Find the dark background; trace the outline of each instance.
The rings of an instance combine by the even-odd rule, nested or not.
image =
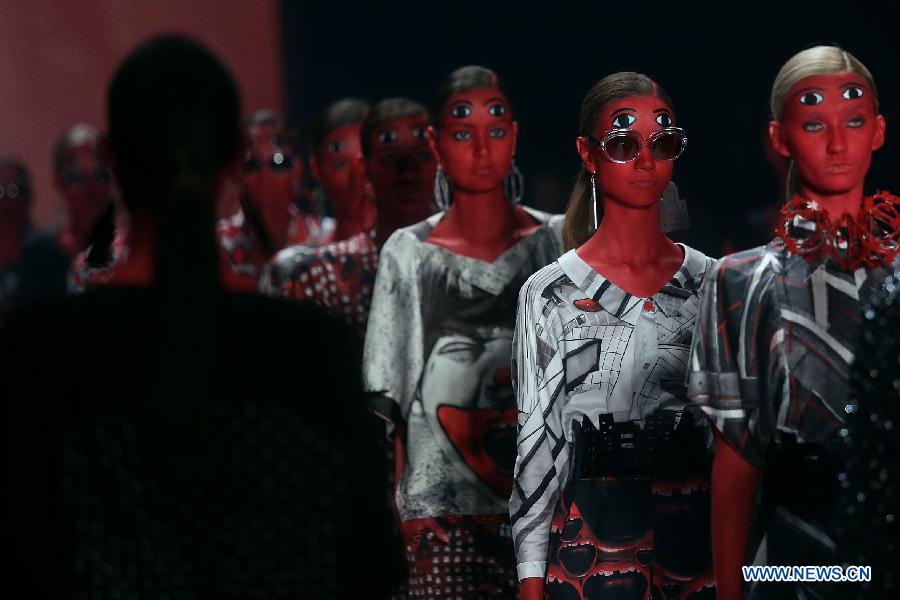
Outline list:
[[[766,154],[765,130],[769,114],[768,99],[775,73],[793,53],[817,43],[837,43],[856,55],[873,72],[888,125],[888,141],[872,163],[868,189],[897,187],[891,166],[898,163],[897,129],[900,125],[900,83],[897,79],[900,27],[886,7],[861,2],[727,3],[693,6],[669,2],[519,3],[513,2],[487,3],[452,1],[440,3],[302,2],[282,1],[286,106],[289,118],[304,133],[314,115],[339,97],[356,96],[373,101],[403,94],[430,105],[434,89],[452,69],[467,64],[481,64],[495,70],[508,93],[520,130],[516,159],[526,179],[525,203],[561,213],[580,163],[574,148],[581,99],[592,84],[609,73],[626,69],[646,73],[661,83],[673,98],[679,124],[688,131],[689,147],[676,166],[674,179],[690,206],[692,228],[676,237],[714,255],[763,243],[771,237],[769,215],[783,199],[783,189]]]

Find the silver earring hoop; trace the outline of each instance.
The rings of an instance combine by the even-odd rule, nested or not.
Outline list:
[[[436,171],[434,183],[434,197],[435,203],[440,210],[446,212],[449,208],[451,200],[451,194],[448,179],[442,168],[438,166]]]
[[[524,178],[513,158],[509,172],[506,177],[504,183],[504,189],[505,195],[510,204],[514,206],[520,203],[524,192]]]
[[[596,231],[599,225],[598,209],[596,189],[595,173],[592,171],[590,178],[591,191],[592,211],[592,220],[593,230]]]

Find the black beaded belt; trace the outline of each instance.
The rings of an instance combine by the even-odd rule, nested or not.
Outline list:
[[[587,417],[575,425],[575,468],[580,478],[599,477],[679,478],[694,477],[708,479],[712,460],[710,426],[700,411],[676,410],[658,410],[641,421],[614,422],[612,415],[600,415],[598,429]]]

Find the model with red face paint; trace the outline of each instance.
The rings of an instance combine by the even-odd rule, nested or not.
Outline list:
[[[64,201],[69,219],[59,236],[61,248],[73,257],[86,249],[91,242],[92,234],[105,213],[111,210],[115,193],[110,169],[99,150],[97,129],[89,125],[79,124],[72,127],[58,142],[53,154],[54,182]]]
[[[520,292],[513,358],[514,378],[518,403],[518,448],[514,486],[509,505],[522,598],[702,598],[714,597],[709,525],[709,474],[713,434],[700,409],[686,405],[684,379],[701,281],[712,260],[692,248],[672,243],[663,233],[659,205],[687,139],[667,94],[646,75],[626,72],[610,75],[593,86],[583,101],[577,147],[583,166],[569,205],[564,232],[569,252],[531,277]]]
[[[407,98],[396,97],[383,100],[374,106],[363,122],[360,133],[366,173],[376,197],[377,211],[377,242],[380,247],[397,229],[415,224],[434,213],[433,190],[436,162],[428,147],[427,132],[429,115],[424,106]]]
[[[88,124],[77,124],[68,130],[56,145],[53,156],[54,182],[63,199],[69,219],[58,235],[59,246],[72,258],[69,280],[69,292],[76,292],[99,283],[112,268],[123,260],[127,254],[126,234],[127,222],[116,209],[116,190],[107,159],[102,151],[98,131]]]
[[[368,103],[354,99],[345,99],[334,103],[317,119],[313,127],[311,169],[320,186],[320,196],[331,206],[336,222],[331,242],[316,246],[293,246],[282,251],[273,260],[261,278],[260,288],[266,294],[298,299],[310,299],[346,320],[357,333],[358,349],[361,353],[378,260],[378,249],[375,243],[376,207],[373,194],[366,178],[360,140],[361,125],[369,110]]]
[[[280,117],[269,109],[255,112],[245,127],[246,146],[241,181],[240,211],[218,223],[218,233],[223,253],[232,266],[236,281],[245,281],[250,290],[256,289],[261,272],[268,259],[283,248],[298,244],[317,244],[327,239],[334,224],[330,221],[324,222],[317,216],[301,210],[297,203],[302,191],[303,160],[289,142],[284,124]]]
[[[340,100],[332,104],[316,119],[312,130],[310,166],[313,177],[319,184],[319,203],[329,205],[336,222],[330,241],[341,241],[362,233],[372,231],[376,224],[376,208],[374,195],[366,177],[360,135],[362,124],[369,112],[369,104],[353,98]]]
[[[491,70],[472,66],[453,71],[438,92],[428,139],[439,169],[432,188],[443,211],[419,223],[396,231],[382,249],[365,346],[364,367],[368,389],[381,395],[377,411],[394,424],[398,460],[395,499],[405,541],[410,572],[409,597],[449,598],[516,597],[515,562],[507,512],[515,452],[516,411],[509,366],[517,292],[529,275],[555,259],[561,251],[561,219],[518,206],[523,182],[513,162],[517,130],[508,99]],[[384,157],[394,139],[390,129],[382,130],[382,148],[374,151]]]
[[[859,333],[863,307],[898,263],[900,199],[886,192],[864,197],[864,182],[873,154],[884,142],[886,121],[879,113],[874,79],[864,65],[849,53],[834,46],[817,46],[794,55],[780,70],[773,85],[769,134],[774,151],[791,161],[787,203],[782,210],[776,238],[765,246],[722,258],[708,279],[695,335],[689,382],[689,396],[704,407],[718,429],[713,479],[713,535],[716,573],[722,598],[742,597],[741,565],[758,560],[775,565],[830,565],[844,562],[832,539],[836,498],[844,467],[839,440],[850,432],[844,418],[857,409],[848,394],[848,375]],[[747,597],[833,598],[841,584],[760,584],[747,591]],[[766,552],[754,552],[764,538]],[[754,530],[749,529],[756,505]]]

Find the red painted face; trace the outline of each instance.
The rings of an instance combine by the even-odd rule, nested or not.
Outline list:
[[[433,147],[451,184],[452,189],[472,193],[482,193],[501,188],[510,169],[516,143],[517,125],[513,120],[507,99],[495,86],[459,93],[449,99],[439,119],[439,129],[436,133]]]
[[[68,228],[75,239],[84,242],[88,240],[97,222],[113,198],[114,190],[111,173],[108,165],[103,161],[95,138],[89,138],[73,145],[66,152],[56,175],[56,184],[63,197],[68,213]]]
[[[436,163],[428,145],[426,132],[428,124],[425,114],[390,119],[373,131],[368,142],[369,151],[365,161],[367,174],[374,190],[378,206],[379,222],[388,222],[394,227],[404,227],[425,219],[432,214],[433,189]]]
[[[360,201],[366,194],[367,181],[361,148],[360,137],[361,123],[356,123],[333,130],[322,142],[316,152],[315,170],[314,175],[324,189],[335,216],[339,220],[353,217],[353,211],[358,210]]]
[[[303,166],[300,158],[286,142],[283,129],[277,124],[251,125],[247,130],[248,142],[242,179],[243,186],[242,205],[245,211],[264,228],[274,250],[282,249],[287,243],[291,216],[290,209],[300,188]]]
[[[792,158],[801,186],[819,194],[830,195],[846,193],[861,185],[869,168],[873,151],[881,147],[884,141],[884,120],[876,111],[873,91],[863,77],[852,73],[814,76],[803,79],[792,88],[786,98],[781,121],[770,123],[770,136],[774,149],[783,156]]]
[[[600,139],[611,130],[626,129],[638,132],[644,141],[636,158],[628,162],[614,162],[593,142],[584,137],[578,138],[578,149],[587,170],[595,173],[598,190],[606,200],[635,208],[642,208],[655,204],[663,193],[671,179],[674,161],[655,159],[647,143],[653,133],[661,129],[676,126],[673,109],[663,100],[655,96],[634,96],[616,100],[603,108],[592,133],[595,138]]]

